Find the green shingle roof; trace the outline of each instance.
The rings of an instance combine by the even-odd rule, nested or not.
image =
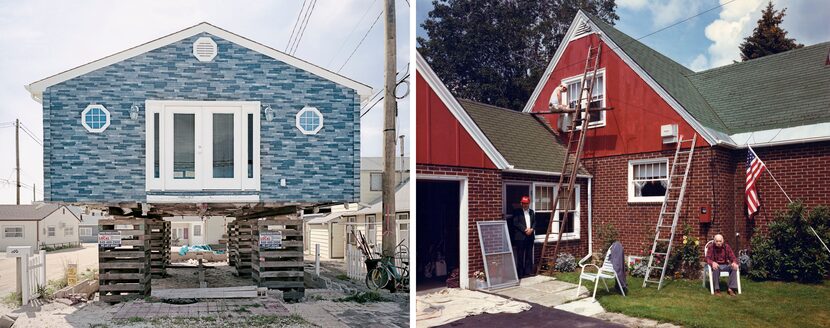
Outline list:
[[[830,121],[830,69],[824,65],[830,44],[828,42],[696,73],[623,33],[599,19],[586,13],[587,17],[608,37],[693,116],[698,121],[706,127],[729,134],[826,122]]]
[[[458,99],[459,103],[502,156],[516,169],[532,170],[550,172],[557,172],[561,170],[566,153],[564,146],[559,144],[553,132],[541,121],[531,114],[520,112],[463,99]],[[581,167],[580,174],[588,174]]]

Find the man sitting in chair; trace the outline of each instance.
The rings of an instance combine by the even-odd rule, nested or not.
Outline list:
[[[721,271],[729,271],[728,295],[735,296],[734,290],[738,288],[737,278],[737,273],[739,266],[737,259],[729,245],[724,240],[722,234],[717,234],[714,238],[714,243],[708,246],[706,258],[706,262],[712,270],[712,278],[715,282],[714,287],[714,295],[720,296],[720,287],[718,282]]]

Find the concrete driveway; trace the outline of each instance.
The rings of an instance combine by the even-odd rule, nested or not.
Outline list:
[[[79,274],[86,270],[86,268],[92,268],[94,269],[98,267],[98,253],[97,244],[82,244],[81,248],[68,249],[50,252],[46,252],[46,265],[47,281],[62,278],[64,274],[64,264],[77,263]],[[0,255],[0,297],[16,290],[16,258],[7,258],[4,251]]]

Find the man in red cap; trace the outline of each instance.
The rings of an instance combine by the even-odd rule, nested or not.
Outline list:
[[[518,276],[522,278],[533,274],[533,252],[535,233],[533,228],[535,224],[535,212],[529,208],[530,198],[524,195],[521,199],[522,208],[516,210],[508,223],[511,233],[511,238]]]

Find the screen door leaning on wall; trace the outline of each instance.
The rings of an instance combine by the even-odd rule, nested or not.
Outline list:
[[[498,220],[500,221],[491,221],[477,222],[478,233],[485,265],[484,266],[489,289],[499,289],[518,285],[519,283],[510,240],[508,233],[506,221]]]

